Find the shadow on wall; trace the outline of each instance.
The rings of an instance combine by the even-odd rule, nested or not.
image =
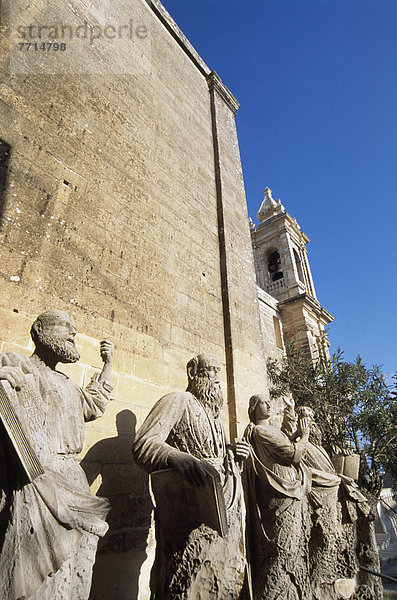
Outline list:
[[[6,196],[6,192],[8,181],[9,167],[9,163],[11,151],[11,147],[8,143],[1,139],[0,140],[0,227],[2,226],[5,210]]]
[[[96,495],[110,498],[111,510],[108,516],[109,530],[105,537],[99,543],[96,562],[94,568],[90,600],[136,600],[138,596],[138,581],[142,565],[146,558],[146,543],[150,526],[151,512],[153,508],[149,493],[148,476],[133,461],[131,447],[135,437],[136,425],[136,416],[131,410],[123,410],[116,415],[117,436],[101,440],[90,449],[81,464],[91,485],[99,475],[103,479]]]

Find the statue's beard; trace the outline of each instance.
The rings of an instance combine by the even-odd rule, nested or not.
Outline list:
[[[223,396],[220,384],[210,380],[207,375],[197,375],[191,383],[188,389],[194,396],[196,396],[203,405],[211,410],[215,418],[219,416],[221,407],[223,406]]]
[[[60,363],[75,363],[81,358],[73,340],[73,341],[66,340],[62,338],[41,332],[37,334],[37,342],[46,352],[50,352],[54,354]]]

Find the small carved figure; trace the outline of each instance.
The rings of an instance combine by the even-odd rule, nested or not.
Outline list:
[[[314,419],[314,411],[309,407],[298,407],[296,411],[298,416],[308,418],[310,425],[310,434],[304,462],[310,470],[312,478],[312,487],[309,497],[312,523],[309,547],[310,547],[310,576],[313,592],[313,600],[330,600],[338,597],[335,591],[334,583],[341,577],[338,567],[338,554],[342,552],[342,525],[340,521],[340,509],[338,505],[338,494],[340,479],[336,473],[331,460],[322,444],[322,431]]]
[[[307,418],[310,425],[310,436],[304,460],[305,465],[310,469],[312,480],[312,487],[309,497],[312,523],[309,547],[310,551],[310,576],[313,593],[313,600],[335,600],[340,597],[339,590],[340,586],[355,588],[352,579],[356,573],[356,563],[354,553],[354,529],[352,525],[356,518],[349,515],[353,506],[356,511],[358,506],[362,511],[366,511],[366,500],[359,490],[357,484],[349,477],[337,474],[334,465],[322,444],[322,432],[314,417],[314,412],[310,407],[302,406],[297,408],[296,412],[299,418]],[[350,450],[345,451],[351,455]]]
[[[246,464],[247,544],[252,583],[252,593],[254,600],[309,600],[311,596],[308,562],[308,512],[307,495],[310,490],[310,473],[303,461],[307,449],[310,430],[307,418],[298,419],[299,440],[294,442],[284,430],[286,425],[286,406],[283,400],[268,399],[265,395],[259,394],[251,397],[249,405],[250,423],[245,432],[245,438],[250,442],[251,452]]]
[[[112,366],[113,346],[111,342],[101,341],[100,352],[104,365],[101,373],[94,376],[84,391],[56,368],[58,363],[73,363],[80,359],[75,344],[76,330],[71,316],[66,312],[51,309],[41,314],[34,322],[31,329],[35,350],[31,357],[12,353],[0,355],[0,375],[3,407],[1,416],[5,426],[0,425],[0,460],[2,501],[0,507],[0,597],[4,600],[88,600],[98,538],[107,532],[106,516],[109,509],[108,501],[91,493],[84,473],[75,456],[82,450],[85,436],[84,423],[102,416],[112,388],[110,382]],[[32,464],[37,475],[30,476]],[[9,400],[8,413],[4,407]]]
[[[220,368],[218,360],[210,354],[203,354],[191,359],[187,365],[188,386],[186,391],[168,394],[158,401],[137,433],[133,449],[136,462],[152,475],[153,484],[156,471],[171,468],[168,473],[162,473],[161,477],[175,483],[175,488],[164,487],[164,494],[159,493],[156,499],[156,557],[152,572],[152,600],[196,600],[200,598],[211,598],[215,600],[234,600],[239,597],[244,569],[244,559],[241,552],[241,535],[240,474],[237,462],[247,458],[249,451],[248,444],[243,441],[236,442],[233,449],[227,446],[220,413],[223,400],[219,376]],[[221,533],[208,525],[200,515],[192,490],[203,489],[214,468],[223,492],[221,502],[226,509],[226,532]],[[175,477],[177,473],[185,484],[181,493],[176,487]],[[215,498],[209,495],[207,502],[210,513],[214,507]],[[189,498],[189,507],[181,506]]]

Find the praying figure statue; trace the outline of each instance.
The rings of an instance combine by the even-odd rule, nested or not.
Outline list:
[[[247,556],[249,564],[250,594],[246,596],[258,600],[311,600],[311,590],[309,578],[309,555],[308,550],[309,528],[309,517],[307,496],[311,488],[311,474],[304,461],[309,441],[310,428],[307,419],[303,417],[297,421],[298,438],[294,440],[290,435],[291,425],[288,418],[288,407],[283,399],[278,400],[269,398],[262,393],[250,397],[249,408],[250,423],[244,435],[250,445],[250,455],[246,463],[245,478],[245,489],[247,512]]]
[[[310,425],[309,441],[304,460],[305,465],[309,468],[312,479],[312,486],[309,496],[311,518],[310,547],[310,577],[312,584],[313,600],[338,600],[340,588],[354,590],[354,577],[357,571],[355,552],[355,524],[358,512],[368,516],[369,508],[366,499],[360,491],[355,481],[350,477],[336,472],[333,462],[323,446],[322,431],[316,420],[313,409],[306,406],[300,406],[295,410],[299,418],[307,418]],[[351,454],[346,443],[344,453]]]

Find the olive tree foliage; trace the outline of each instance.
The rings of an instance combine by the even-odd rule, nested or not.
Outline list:
[[[352,362],[343,361],[343,352],[340,350],[329,359],[323,357],[314,363],[293,343],[289,343],[284,357],[280,360],[269,358],[267,362],[268,375],[271,386],[271,396],[276,398],[292,394],[297,406],[305,405],[310,407],[315,411],[316,419],[323,432],[323,442],[331,455],[350,448],[361,457],[359,484],[374,496],[378,496],[381,488],[381,471],[389,471],[397,476],[397,397],[395,389],[387,383],[386,377],[379,366],[367,367],[359,356]]]

